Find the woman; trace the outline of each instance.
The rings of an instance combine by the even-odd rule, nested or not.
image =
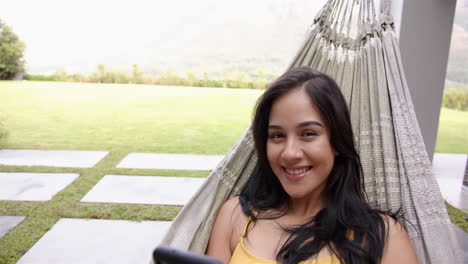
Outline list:
[[[259,100],[252,126],[258,161],[254,172],[239,196],[228,200],[221,208],[214,224],[206,254],[220,259],[225,263],[318,263],[417,263],[417,258],[404,228],[391,217],[370,208],[366,202],[362,184],[362,171],[359,158],[354,146],[352,129],[345,101],[336,83],[329,77],[308,67],[297,67],[287,72],[272,84]]]

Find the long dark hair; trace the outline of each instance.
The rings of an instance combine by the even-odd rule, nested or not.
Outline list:
[[[276,99],[294,89],[303,87],[308,95],[319,110],[322,117],[329,129],[331,145],[338,154],[335,159],[333,168],[328,178],[325,193],[325,201],[326,207],[322,209],[305,224],[297,227],[284,227],[285,231],[290,233],[289,238],[279,251],[276,257],[278,261],[288,264],[296,263],[305,260],[318,253],[323,247],[327,246],[335,253],[342,263],[379,263],[382,257],[387,233],[384,220],[380,211],[371,209],[367,203],[363,183],[361,162],[354,145],[353,134],[348,110],[343,96],[336,82],[327,75],[307,67],[298,67],[290,70],[276,80],[259,99],[253,120],[252,127],[258,160],[254,171],[240,195],[241,207],[245,213],[256,218],[251,210],[266,211],[271,209],[282,210],[287,210],[288,195],[271,169],[267,156],[267,135],[270,111],[272,105]]]

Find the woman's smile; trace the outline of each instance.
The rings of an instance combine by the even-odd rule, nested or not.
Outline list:
[[[295,168],[284,168],[283,166],[284,175],[289,181],[293,182],[297,182],[303,179],[312,168],[312,166],[305,166],[307,167]]]

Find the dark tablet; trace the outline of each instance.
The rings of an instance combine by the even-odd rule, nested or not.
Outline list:
[[[155,264],[223,264],[223,262],[217,259],[204,255],[194,253],[164,246],[158,246],[153,252],[153,257]]]

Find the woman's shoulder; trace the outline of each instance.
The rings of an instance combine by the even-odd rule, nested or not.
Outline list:
[[[384,214],[381,215],[384,221],[386,229],[386,241],[383,255],[381,263],[385,264],[390,263],[418,263],[418,260],[410,238],[404,226],[399,223],[395,218]]]
[[[232,213],[236,211],[241,210],[240,200],[240,196],[236,196],[229,199],[224,202],[220,209],[220,213],[222,211],[230,212]]]
[[[394,215],[390,215],[385,213],[380,212],[378,213],[378,217],[382,220],[385,227],[385,235],[388,240],[388,237],[393,236],[397,234],[406,233],[406,229],[400,224]]]
[[[218,211],[218,215],[217,218],[219,218],[223,219],[225,223],[230,223],[234,222],[234,224],[237,220],[241,220],[238,218],[246,218],[247,220],[247,217],[243,212],[240,202],[240,200],[239,196],[235,196],[225,201]]]
[[[408,234],[404,226],[393,216],[381,213],[380,216],[383,220],[385,227],[386,240],[393,239],[401,239],[402,237],[407,238]]]
[[[243,211],[240,202],[239,195],[231,198],[224,202],[219,211],[218,216],[216,221],[221,221],[226,224],[226,228],[228,228],[229,232],[230,242],[231,248],[235,248],[241,237],[244,229],[248,222],[248,217]]]
[[[215,257],[224,261],[224,262],[228,262],[242,234],[243,229],[243,225],[246,225],[248,219],[242,211],[239,199],[239,197],[233,197],[223,203],[219,210],[212,229],[211,234],[206,253],[211,256]]]

